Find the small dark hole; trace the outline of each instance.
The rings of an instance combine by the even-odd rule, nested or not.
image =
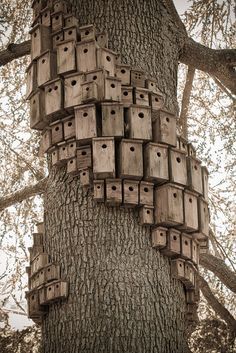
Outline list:
[[[185,245],[188,245],[188,241],[186,239],[185,241]]]
[[[107,148],[107,146],[108,145],[104,144],[102,146],[103,149]]]
[[[115,191],[117,189],[116,186],[112,186],[112,190]]]
[[[48,290],[51,291],[51,287],[49,287]]]
[[[56,288],[59,288],[59,285],[57,283]]]
[[[56,36],[56,40],[59,40],[60,38],[60,36]]]
[[[86,174],[86,172],[83,172],[82,175],[85,176]]]
[[[169,122],[169,118],[167,116],[166,121]]]
[[[182,264],[180,262],[179,266],[182,267]]]
[[[148,214],[150,214],[150,211],[148,210],[145,212]]]
[[[160,236],[163,236],[163,233],[161,231]]]
[[[195,164],[194,168],[196,171],[198,169],[196,165]]]
[[[59,126],[55,127],[55,131],[59,131],[61,129],[58,127]]]
[[[33,100],[33,104],[37,103],[35,102],[37,101]]]
[[[81,153],[83,156],[88,154],[87,153],[86,151],[82,151],[82,153]]]
[[[113,110],[111,110],[111,115],[115,115],[117,113]]]
[[[129,191],[133,192],[132,191],[134,190],[133,187],[130,186],[129,189]]]
[[[83,117],[87,117],[88,115],[89,114],[85,112],[84,114],[83,112]]]
[[[154,86],[153,82],[152,84],[151,82],[151,86]]]
[[[34,37],[38,36],[37,35],[37,33],[34,33]]]
[[[73,125],[72,122],[68,122],[68,126],[71,127]]]
[[[50,272],[50,270],[52,269],[48,268],[48,272]]]
[[[65,149],[67,148],[63,147],[63,151],[67,150]]]
[[[135,150],[135,148],[134,147],[130,147],[130,151],[134,152]]]
[[[48,92],[50,92],[48,93],[52,92],[52,88],[49,88]]]
[[[67,52],[68,51],[68,47],[65,47],[64,50],[64,52]]]
[[[97,78],[96,74],[94,77],[93,75],[93,80],[96,80]]]
[[[74,160],[72,160],[71,159],[70,164],[73,164],[74,162]]]
[[[192,199],[190,198],[189,197],[189,202],[192,203]]]
[[[158,102],[160,100],[157,98],[155,98],[155,101]]]
[[[128,96],[128,92],[126,91],[124,91],[123,94],[124,96]]]
[[[144,118],[144,113],[141,112],[138,114],[139,118]]]
[[[142,94],[140,94],[140,98],[143,99],[144,99],[144,95]]]
[[[32,296],[32,300],[34,300],[34,296]]]
[[[177,198],[177,194],[175,193],[173,194],[174,198]]]
[[[84,53],[87,53],[88,51],[88,49],[84,49]]]
[[[42,63],[43,65],[46,61],[44,58],[42,61]]]
[[[176,160],[178,163],[181,163],[181,158],[177,157]]]
[[[86,89],[87,93],[89,91],[89,87],[87,87]]]
[[[76,80],[72,80],[71,83],[72,86],[75,86],[77,82]]]
[[[73,148],[74,146],[74,144],[71,144],[70,147]]]
[[[146,187],[144,187],[144,192],[148,192],[150,190]]]
[[[86,30],[85,33],[85,35],[89,35],[90,31],[89,33],[89,30]]]
[[[106,56],[106,59],[109,63],[111,61],[111,57],[110,56]]]
[[[157,156],[160,157],[161,157],[161,153],[159,152],[157,152]]]
[[[183,143],[182,142],[182,147],[185,148],[185,144]]]
[[[55,19],[58,20],[59,18],[59,16],[56,16]]]
[[[58,86],[56,86],[55,85],[54,90],[57,90],[58,88]]]
[[[115,88],[115,84],[111,84],[111,88]]]
[[[49,14],[45,13],[44,17],[47,17],[48,15]]]
[[[67,33],[70,35],[73,33],[71,30]]]
[[[121,69],[121,73],[124,74],[126,73],[126,70],[125,69]]]
[[[97,185],[97,189],[100,189],[102,187],[98,186]]]
[[[173,236],[173,240],[175,240],[176,242],[177,238],[176,236],[175,236]]]

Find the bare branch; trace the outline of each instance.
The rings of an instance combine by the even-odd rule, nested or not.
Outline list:
[[[198,277],[199,279],[199,283],[201,291],[208,303],[214,310],[230,327],[234,333],[236,330],[236,321],[232,315],[230,313],[218,300],[214,295],[211,290],[208,284],[205,280],[204,278],[199,275]]]
[[[182,133],[183,133],[183,136],[186,140],[188,137],[188,129],[187,125],[188,113],[189,106],[191,94],[193,83],[195,71],[196,70],[192,67],[188,67],[188,73],[187,71],[186,81],[183,93],[181,110],[180,117],[179,121]]]
[[[21,57],[30,54],[30,40],[18,44],[14,44],[14,43],[8,45],[8,47],[4,50],[0,52],[0,66],[1,66],[5,65],[13,60]]]
[[[222,283],[232,291],[236,293],[236,274],[232,271],[230,269],[225,263],[222,259],[216,257],[211,254],[201,254],[200,257],[200,265],[204,267],[205,269],[209,270],[215,274],[221,281]]]
[[[16,203],[21,202],[26,199],[30,197],[35,196],[39,194],[44,193],[46,186],[47,182],[47,178],[44,178],[37,183],[33,185],[28,186],[20,190],[5,196],[5,197],[0,198],[0,211],[4,210],[6,208],[11,206]]]

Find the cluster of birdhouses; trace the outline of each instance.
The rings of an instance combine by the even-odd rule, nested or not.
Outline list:
[[[209,218],[208,201],[208,173],[206,167],[202,166],[191,143],[177,135],[176,123],[177,119],[176,115],[166,109],[164,95],[160,92],[157,80],[146,76],[143,71],[121,63],[118,54],[108,48],[108,38],[106,33],[97,32],[93,25],[80,26],[76,18],[71,14],[67,4],[63,1],[47,1],[39,0],[33,1],[34,23],[31,32],[31,57],[32,61],[27,70],[27,96],[30,106],[30,124],[31,128],[41,131],[41,150],[49,156],[51,167],[66,167],[68,174],[78,178],[81,186],[93,192],[95,202],[103,202],[110,207],[135,207],[139,209],[140,225],[152,227],[152,240],[153,246],[172,259],[172,275],[183,282],[187,290],[187,301],[190,306],[196,297],[196,273],[200,252],[206,252],[208,248]],[[38,295],[40,309],[52,299],[51,295],[57,293],[50,281]],[[40,259],[47,266],[47,256]]]
[[[28,286],[29,290],[26,295],[28,306],[28,316],[37,323],[40,323],[43,316],[47,313],[49,305],[59,300],[66,298],[68,294],[68,284],[66,281],[62,281],[60,277],[60,266],[56,263],[50,261],[50,257],[47,252],[44,251],[43,239],[44,229],[43,223],[38,223],[38,232],[33,234],[33,246],[29,248],[30,260],[30,265],[26,269],[28,276]]]

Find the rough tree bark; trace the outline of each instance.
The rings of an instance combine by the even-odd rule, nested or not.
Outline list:
[[[51,256],[52,260],[61,263],[62,277],[70,282],[68,301],[51,305],[43,323],[43,351],[49,353],[97,352],[164,353],[187,352],[185,309],[185,297],[182,284],[171,278],[169,260],[151,247],[150,228],[138,225],[138,211],[119,208],[109,208],[104,205],[95,205],[91,193],[82,190],[78,179],[70,177],[63,169],[50,171],[45,198],[45,224],[46,228],[45,247]],[[99,30],[107,30],[110,39],[109,47],[121,53],[122,61],[141,68],[151,75],[158,78],[160,88],[165,94],[168,108],[176,112],[177,108],[176,92],[179,45],[178,33],[162,1],[149,0],[142,2],[138,0],[108,1],[82,0],[74,4],[78,9],[77,14],[81,25],[93,22]]]

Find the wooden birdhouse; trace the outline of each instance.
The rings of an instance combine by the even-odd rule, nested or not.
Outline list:
[[[120,102],[121,100],[121,81],[118,79],[117,78],[108,76],[108,77],[105,78],[104,97],[104,100],[109,101],[115,101]]]
[[[149,107],[149,95],[150,91],[148,89],[142,88],[134,88],[134,103],[137,105],[141,106],[145,106]]]
[[[152,247],[159,249],[165,248],[167,245],[167,228],[159,227],[158,228],[154,228],[152,231]]]
[[[56,54],[49,50],[44,53],[38,57],[37,62],[37,80],[38,86],[40,86],[49,81],[54,79],[56,76],[56,71],[57,67],[56,66]]]
[[[156,184],[163,184],[161,183],[166,182],[169,180],[168,157],[168,147],[161,144],[153,143],[149,142],[151,143],[146,144],[144,148],[144,176],[145,180],[150,181]]]
[[[104,180],[94,180],[93,184],[94,188],[94,190],[93,197],[96,202],[104,202],[105,192],[105,185]]]
[[[71,175],[76,175],[78,174],[77,159],[76,157],[72,158],[67,161],[67,173]]]
[[[75,137],[75,119],[73,115],[67,117],[63,119],[62,118],[63,128],[64,136],[64,140],[70,139]]]
[[[186,139],[180,136],[177,136],[177,148],[181,151],[186,153],[187,155],[188,153],[188,143]]]
[[[164,98],[162,94],[152,93],[150,95],[150,104],[153,111],[157,111],[158,110],[163,109],[164,105]]]
[[[91,81],[87,82],[85,82],[81,84],[82,98],[82,103],[85,104],[91,102],[96,102],[98,99],[98,87],[96,83],[97,82]]]
[[[29,33],[31,34],[31,60],[35,59],[47,50],[51,49],[51,34],[50,29],[51,28],[38,24],[32,28]]]
[[[76,71],[77,67],[76,65],[75,48],[75,41],[71,40],[66,40],[68,41],[64,41],[57,44],[57,68],[58,74],[63,74],[72,72]]]
[[[175,229],[172,228],[167,231],[167,246],[163,249],[161,249],[161,252],[165,255],[171,257],[175,257],[180,256],[181,250],[181,237],[180,239],[181,233]]]
[[[96,36],[96,40],[99,47],[104,48],[108,48],[108,34],[105,32],[99,32],[101,33],[97,33]]]
[[[202,184],[202,178],[201,161],[193,157],[187,157],[188,177],[188,185],[190,189],[202,195],[203,191]]]
[[[104,137],[100,138],[93,138],[92,142],[93,160],[93,170],[94,178],[96,179],[115,178],[116,173],[115,162],[115,142],[114,137]]]
[[[61,29],[60,31],[58,31],[52,34],[52,48],[53,50],[57,49],[57,45],[62,42],[64,41],[64,33]]]
[[[145,72],[143,70],[135,69],[131,69],[130,76],[130,80],[131,86],[143,88],[145,88]]]
[[[77,162],[78,170],[82,170],[84,169],[91,168],[92,166],[92,155],[91,146],[89,145],[85,146],[79,147],[77,149]]]
[[[52,13],[51,15],[51,19],[52,31],[55,32],[55,31],[62,30],[62,29],[64,25],[64,16],[62,12],[55,12],[57,13]]]
[[[133,103],[133,87],[123,86],[121,88],[121,102],[124,106],[125,108],[129,108]]]
[[[93,81],[97,84],[98,90],[98,100],[104,100],[105,92],[105,79],[108,75],[108,73],[104,70],[100,69],[98,70],[94,70],[87,73],[86,73],[85,77],[85,81],[88,82]]]
[[[79,144],[85,144],[91,141],[92,138],[97,137],[97,123],[96,110],[96,106],[93,104],[90,104],[86,105],[82,105],[75,108],[75,120],[76,134],[76,138],[79,142]]]
[[[141,139],[146,141],[152,139],[152,129],[151,114],[151,110],[149,107],[145,107],[134,105],[132,105],[128,110],[127,114],[126,119],[128,126],[128,128],[129,138],[134,139]]]
[[[60,164],[65,164],[68,158],[69,158],[68,153],[67,143],[63,141],[64,142],[62,142],[58,144],[59,152],[59,161],[62,163]]]
[[[110,103],[101,103],[102,123],[102,136],[111,136],[120,137],[124,136],[124,112],[123,105],[119,103],[112,103],[108,102]]]
[[[186,232],[194,232],[198,231],[198,196],[197,194],[186,189],[184,192],[184,223],[183,225],[178,228],[182,229]]]
[[[71,158],[76,157],[77,153],[77,149],[76,140],[74,139],[70,139],[72,140],[68,140],[66,143],[67,150],[67,154],[68,158]]]
[[[124,181],[123,179],[123,202],[124,206],[133,207],[137,206],[139,202],[139,183],[138,181],[125,179]]]
[[[52,145],[51,138],[51,130],[47,129],[47,131],[46,129],[42,135],[40,143],[40,146],[43,152],[44,153],[45,153],[50,149]]]
[[[49,119],[55,116],[60,117],[58,116],[63,115],[64,111],[63,106],[63,83],[61,79],[56,79],[54,80],[49,82],[44,85],[45,89],[45,113],[47,117]]]
[[[186,303],[188,304],[192,304],[196,303],[195,297],[195,293],[194,289],[187,289],[186,292]]]
[[[140,224],[143,225],[153,225],[154,221],[154,215],[153,211],[154,207],[153,206],[149,206],[145,205],[140,208],[139,213]]]
[[[72,26],[68,27],[64,27],[64,37],[65,41],[70,40],[72,40],[76,42],[78,39],[78,28],[75,26]]]
[[[64,102],[65,109],[73,111],[73,108],[78,105],[82,103],[82,95],[81,84],[83,83],[84,79],[84,74],[74,73],[65,76],[64,84],[65,104]]]
[[[116,206],[122,203],[122,180],[120,179],[106,179],[106,204],[110,206]]]
[[[47,282],[49,282],[53,280],[56,280],[60,278],[60,266],[54,263],[52,263],[45,267],[45,277]]]
[[[201,238],[203,239],[198,239],[199,247],[199,254],[206,253],[210,252],[209,251],[209,239],[207,238]]]
[[[180,258],[172,260],[171,261],[171,273],[173,277],[178,279],[182,281],[185,280],[185,260],[184,260]]]
[[[93,41],[96,40],[96,31],[95,26],[91,24],[92,25],[87,25],[80,27],[79,28],[80,35],[81,39],[81,42]]]
[[[52,145],[62,142],[64,140],[63,127],[63,123],[59,120],[51,124],[50,123],[51,133],[51,141]]]
[[[43,285],[46,281],[46,268],[42,268],[38,273],[39,277],[39,286]]]
[[[35,246],[39,246],[43,245],[43,231],[41,234],[41,232],[39,233],[33,233],[33,245]]]
[[[26,296],[28,304],[28,317],[31,318],[42,316],[46,313],[46,311],[45,307],[41,306],[39,302],[39,293],[37,289],[30,291],[26,294]]]
[[[43,91],[39,89],[33,94],[32,94],[29,100],[30,106],[30,128],[33,129],[39,130],[43,130],[44,128],[47,124],[45,117],[44,96],[44,91]]]
[[[176,132],[176,116],[173,114],[169,112],[164,110],[161,110],[155,114],[155,118],[153,120],[153,140],[154,142],[167,144],[175,147],[177,143]]]
[[[26,73],[27,76],[26,81],[27,79],[26,88],[26,98],[29,99],[31,94],[36,90],[37,86],[37,66],[36,62],[32,61],[28,67],[27,66]]]
[[[199,263],[199,243],[196,239],[192,239],[192,244],[191,259],[194,264],[198,265]]]
[[[141,180],[143,176],[143,160],[142,145],[143,141],[139,140],[132,140],[124,139],[120,142],[119,149],[119,157],[118,161],[119,167],[119,177],[123,179],[124,178],[134,179]]]
[[[104,70],[108,71],[109,75],[111,76],[115,76],[115,66],[117,53],[109,49],[105,48],[98,48],[97,51],[97,62],[98,68],[104,69]]]
[[[198,206],[199,224],[199,233],[206,237],[208,237],[209,233],[209,221],[210,217],[209,213],[208,204],[202,197],[199,197],[198,200]]]
[[[80,181],[81,186],[85,188],[89,188],[91,186],[92,182],[92,173],[90,168],[89,168],[79,171]]]
[[[202,169],[202,182],[203,196],[206,201],[208,201],[208,183],[209,173],[206,167],[204,166],[200,169]]]
[[[46,285],[45,284],[46,298],[46,303],[51,302],[51,301],[55,300],[55,288],[54,283],[50,283]]]
[[[185,152],[183,152],[177,149],[170,149],[169,152],[169,169],[170,181],[177,184],[185,186],[187,185],[187,167],[186,156]]]
[[[43,284],[39,289],[38,287],[39,302],[42,307],[46,308],[47,303],[46,296],[46,288]]]
[[[38,255],[37,255],[33,261],[32,262],[31,266],[32,270],[32,274],[34,274],[35,273],[46,265],[48,264],[49,260],[48,254],[46,253],[42,253]]]
[[[192,236],[184,233],[182,233],[181,236],[181,257],[182,257],[189,260],[191,259],[192,249]]]
[[[120,65],[116,65],[115,72],[115,76],[121,80],[121,84],[126,86],[130,86],[130,77],[131,67],[129,65],[123,64],[118,64]]]
[[[179,187],[174,184],[164,184],[164,185],[157,187],[155,191],[155,203],[154,201],[155,209],[155,224],[159,225],[168,226],[166,227],[181,225],[184,223],[183,202],[183,188]]]
[[[139,193],[139,203],[140,205],[153,206],[154,190],[154,184],[149,182],[142,181],[140,182]]]
[[[29,247],[28,249],[30,256],[30,261],[32,261],[38,254],[43,252],[44,250],[44,249],[43,245],[33,245],[33,247]]]
[[[154,79],[146,79],[145,82],[145,87],[151,91],[152,92],[159,95],[160,93],[161,95],[161,90],[160,92],[157,81]]]
[[[48,153],[50,157],[51,163],[52,167],[53,166],[61,164],[59,162],[59,151],[58,147],[54,147],[50,148],[47,152]]]
[[[43,1],[39,0],[33,0],[32,3],[31,8],[32,6],[33,14],[33,19],[35,23],[35,20],[39,17],[40,13],[40,12],[45,4],[44,3]]]
[[[41,16],[41,23],[42,25],[47,27],[51,27],[51,11],[49,7],[46,7],[40,12]]]
[[[186,261],[185,264],[185,276],[184,283],[187,289],[188,288],[194,288],[195,284],[195,271],[196,271],[192,263],[188,261]]]
[[[75,26],[78,27],[78,19],[74,16],[71,14],[67,14],[69,15],[64,16],[64,23],[65,27]]]
[[[82,41],[76,44],[77,65],[78,70],[81,72],[86,72],[94,70],[98,69],[97,68],[97,52],[98,46],[95,40],[89,40],[91,41],[82,42]]]
[[[67,14],[68,12],[68,5],[66,1],[58,0],[57,2],[56,0],[53,4],[53,8],[54,12],[62,12],[63,14]]]
[[[195,158],[196,156],[196,150],[193,145],[192,143],[188,143],[188,156],[193,157]]]

